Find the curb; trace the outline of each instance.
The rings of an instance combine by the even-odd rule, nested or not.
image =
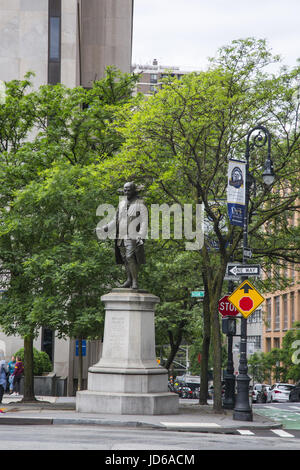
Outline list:
[[[186,432],[211,433],[224,434],[237,434],[238,430],[246,429],[250,431],[260,430],[281,429],[283,424],[273,423],[268,424],[248,425],[244,424],[240,426],[217,425],[213,423],[211,426],[207,424],[203,425],[200,423],[183,423],[181,426],[180,423],[170,423],[156,424],[139,421],[122,421],[106,419],[88,418],[62,418],[24,417],[6,416],[0,415],[0,425],[73,425],[86,425],[101,426],[124,427],[132,428],[155,429],[163,430],[167,431]]]

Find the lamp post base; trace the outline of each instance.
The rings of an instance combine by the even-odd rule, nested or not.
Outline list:
[[[234,410],[233,416],[233,420],[246,421],[253,421],[253,417],[252,410],[248,411],[240,411]]]

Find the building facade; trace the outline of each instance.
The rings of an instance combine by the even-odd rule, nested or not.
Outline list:
[[[139,92],[147,96],[150,96],[156,93],[161,87],[163,78],[170,75],[178,79],[182,78],[182,76],[186,74],[197,70],[192,70],[182,69],[177,66],[172,66],[160,65],[156,59],[154,59],[151,65],[133,64],[132,67],[132,72],[139,75],[140,77],[136,87],[136,92]]]
[[[3,91],[3,82],[15,79],[23,79],[25,74],[30,71],[34,72],[33,84],[36,89],[41,85],[62,83],[71,88],[80,85],[87,88],[92,86],[93,81],[103,78],[107,66],[115,66],[123,72],[129,73],[131,68],[133,15],[133,0],[0,0],[0,92]],[[78,366],[76,358],[76,340],[58,340],[52,330],[42,329],[40,335],[33,344],[35,348],[45,350],[52,360],[54,371],[58,376],[68,377],[68,394],[73,395]],[[8,359],[24,344],[21,338],[7,337],[0,330],[0,356]],[[86,378],[88,366],[98,361],[101,350],[100,342],[87,342],[84,359],[84,378]]]
[[[264,323],[263,334],[264,342],[263,346],[264,352],[268,352],[274,348],[281,348],[283,338],[287,331],[293,328],[294,322],[300,322],[300,281],[299,272],[296,271],[294,265],[288,268],[291,279],[294,279],[291,286],[284,290],[278,290],[266,295],[264,318]]]
[[[70,88],[79,85],[90,87],[93,81],[102,78],[106,67],[110,65],[114,65],[124,72],[130,72],[131,64],[132,38],[133,0],[0,0],[0,80],[6,81],[23,78],[25,73],[30,70],[36,73],[35,85],[61,82]]]
[[[287,331],[295,327],[295,323],[300,321],[300,274],[299,265],[285,262],[285,265],[273,267],[268,274],[277,283],[279,278],[289,280],[289,285],[286,289],[282,290],[278,282],[278,289],[264,295],[266,299],[264,310],[264,327],[263,332],[264,342],[263,346],[264,352],[268,352],[275,348],[281,348],[283,339]],[[300,220],[300,215],[299,210],[294,212],[289,222],[290,226],[299,226]]]

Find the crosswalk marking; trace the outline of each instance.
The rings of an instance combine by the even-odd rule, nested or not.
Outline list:
[[[253,432],[249,430],[242,429],[240,430],[236,430],[242,435],[246,435],[251,436],[249,435],[254,435],[254,434]]]
[[[281,437],[295,437],[295,436],[283,430],[277,429],[275,430],[270,430],[274,433]]]
[[[214,423],[207,423],[199,422],[201,423],[193,422],[163,422],[159,423],[161,424],[168,427],[195,427],[195,428],[199,427],[203,427],[208,428],[208,427],[213,428],[218,428],[222,427],[218,424]]]

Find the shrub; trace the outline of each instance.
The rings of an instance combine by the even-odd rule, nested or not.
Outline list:
[[[52,364],[48,355],[46,352],[37,350],[38,349],[33,348],[33,371],[34,375],[42,375],[42,373],[47,372],[51,372],[52,370]],[[15,354],[15,358],[17,356],[19,356],[23,362],[24,360],[24,348],[20,348]]]

